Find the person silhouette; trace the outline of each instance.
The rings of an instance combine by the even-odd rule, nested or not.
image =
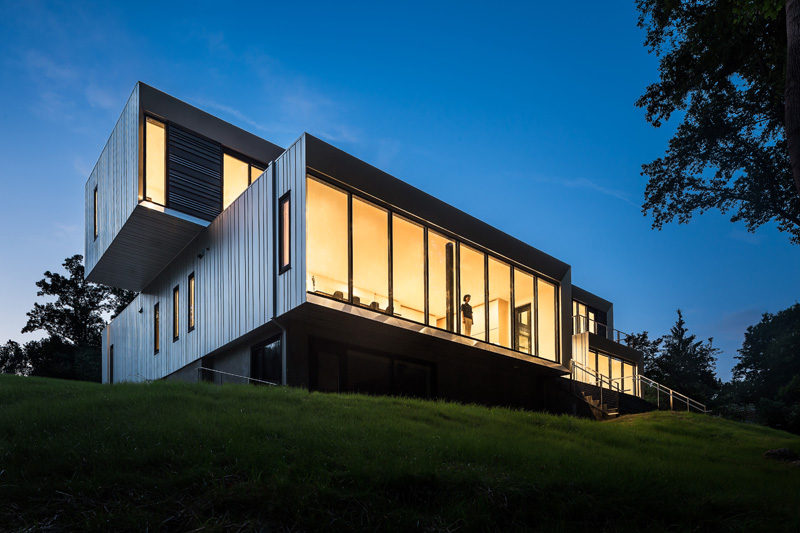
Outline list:
[[[461,307],[462,314],[462,318],[464,329],[463,333],[467,336],[471,336],[471,329],[473,321],[473,317],[472,308],[469,302],[472,295],[466,294],[463,299],[464,302]]]

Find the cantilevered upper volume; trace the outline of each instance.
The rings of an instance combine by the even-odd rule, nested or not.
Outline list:
[[[139,291],[133,302],[110,323],[103,338],[103,379],[107,382],[171,378],[257,381],[307,387],[314,390],[399,394],[570,411],[560,377],[574,374],[583,387],[616,388],[617,393],[635,395],[640,354],[614,342],[613,304],[572,285],[571,266],[304,132],[285,150],[141,83],[137,85],[86,186],[86,251],[88,280]]]
[[[86,210],[86,268],[88,280],[139,292],[236,196],[248,186],[283,149],[142,83],[137,83],[85,186]]]

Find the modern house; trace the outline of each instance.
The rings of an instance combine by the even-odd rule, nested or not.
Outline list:
[[[633,397],[639,395],[641,355],[615,338],[612,303],[572,284],[571,266],[306,133],[284,149],[144,84],[137,83],[85,187],[87,280],[139,292],[134,301],[109,324],[103,337],[103,382],[163,379],[270,382],[319,390],[408,395],[566,411],[564,382],[571,381]]]

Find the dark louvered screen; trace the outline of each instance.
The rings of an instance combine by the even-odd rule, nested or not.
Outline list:
[[[222,150],[219,144],[170,124],[168,130],[168,207],[207,220],[212,220],[221,212],[222,192],[221,168],[222,162]]]

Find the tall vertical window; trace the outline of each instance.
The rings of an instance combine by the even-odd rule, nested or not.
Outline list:
[[[461,303],[460,301],[461,333],[467,336],[480,340],[486,340],[485,315],[486,311],[485,292],[485,255],[469,247],[462,244],[459,251],[460,268],[459,273]],[[468,295],[469,301],[465,301]]]
[[[306,247],[307,275],[306,286],[308,291],[315,292],[342,300],[349,300],[348,277],[348,199],[346,193],[312,178],[307,178],[306,207]]]
[[[251,184],[257,180],[261,175],[264,171],[264,169],[259,168],[255,166],[251,165],[250,168],[250,182]]]
[[[553,361],[558,361],[557,346],[557,323],[556,314],[557,304],[556,297],[557,291],[555,285],[539,278],[537,280],[537,312],[538,356]]]
[[[354,304],[370,307],[375,310],[386,311],[388,307],[388,297],[389,277],[388,266],[389,260],[388,211],[353,196],[352,203],[352,261],[353,293],[352,300]]]
[[[519,351],[529,354],[535,354],[534,311],[534,277],[527,273],[514,268],[514,348]]]
[[[173,342],[179,339],[179,301],[180,303],[179,294],[179,286],[175,286],[173,289],[172,298],[173,311],[172,316],[172,324]]]
[[[248,187],[249,181],[249,164],[227,153],[223,155],[223,209],[225,209]]]
[[[397,215],[393,215],[392,224],[392,240],[393,306],[395,315],[418,322],[424,323],[424,264],[425,260],[424,239],[424,230],[421,225],[411,222]]]
[[[146,200],[162,205],[166,205],[166,138],[165,127],[163,123],[146,116],[145,123],[145,191],[144,195]]]
[[[187,331],[192,331],[195,327],[195,275],[193,271],[188,277],[187,306]]]
[[[157,302],[154,306],[153,325],[153,338],[154,354],[158,353],[160,349],[160,320],[159,305]]]
[[[432,231],[428,231],[428,301],[429,311],[428,324],[449,331],[455,331],[456,304],[455,277],[455,242]]]
[[[114,344],[110,344],[108,352],[108,382],[113,384],[114,380]]]
[[[488,305],[489,313],[489,342],[509,348],[511,347],[511,270],[509,265],[489,256],[488,263],[489,301]]]
[[[622,388],[623,392],[630,394],[636,394],[636,384],[634,380],[635,368],[632,364],[627,362],[623,362],[622,366],[624,379],[621,380],[623,384]]]
[[[290,267],[291,234],[290,215],[290,193],[287,192],[279,201],[279,257],[279,274],[287,271]]]
[[[93,233],[95,240],[98,235],[99,220],[98,222],[98,187],[95,185],[93,193]]]

